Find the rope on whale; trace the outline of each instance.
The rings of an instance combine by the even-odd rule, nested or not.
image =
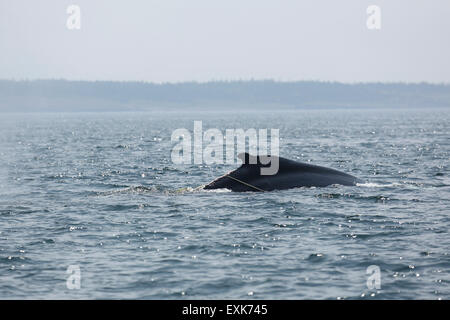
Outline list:
[[[253,188],[258,191],[264,192],[266,191],[262,189],[250,184],[245,182],[241,180],[236,178],[229,175],[225,176],[229,178],[230,178],[240,183],[250,187]]]

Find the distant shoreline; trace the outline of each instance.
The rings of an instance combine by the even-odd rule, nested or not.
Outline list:
[[[161,84],[142,82],[96,81],[43,80],[0,80],[0,112],[100,112],[193,110],[238,110],[318,109],[407,108],[450,108],[450,84],[412,83],[361,83],[349,84],[334,82],[304,81],[292,82],[278,82],[270,80],[241,81],[189,82]]]

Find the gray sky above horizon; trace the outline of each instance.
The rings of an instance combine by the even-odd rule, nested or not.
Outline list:
[[[159,0],[136,1],[90,0],[42,0],[38,1],[0,0],[0,79],[34,79],[63,78],[73,80],[105,80],[165,82],[224,80],[272,79],[281,81],[310,80],[351,82],[370,81],[395,82],[450,82],[450,0],[325,0],[311,1],[289,0]],[[65,11],[71,3],[81,7],[81,30],[67,30],[66,23],[69,16]],[[369,5],[378,5],[381,9],[381,30],[369,30],[365,24],[368,17],[366,10]]]

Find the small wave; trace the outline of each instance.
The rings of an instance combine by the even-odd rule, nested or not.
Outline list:
[[[316,195],[317,198],[335,199],[344,198],[349,198],[357,200],[365,200],[370,201],[381,202],[383,203],[389,201],[397,201],[400,199],[395,199],[385,196],[381,195],[377,195],[365,196],[357,194],[341,193],[321,193]]]
[[[169,191],[165,191],[169,194],[179,194],[190,193],[194,192],[198,190],[198,188],[186,187],[185,188],[181,188],[176,190]]]
[[[152,187],[138,186],[129,186],[131,187],[122,188],[122,189],[106,191],[102,192],[96,192],[95,194],[99,196],[105,196],[117,194],[126,193],[150,193],[163,191],[153,186]]]
[[[95,195],[100,196],[106,196],[118,194],[136,194],[157,193],[171,195],[189,193],[200,191],[211,192],[209,191],[220,192],[226,192],[231,191],[227,189],[209,190],[203,190],[203,186],[194,188],[190,187],[181,188],[174,190],[167,189],[161,186],[153,186],[149,187],[143,186],[130,186],[115,190],[95,192]]]
[[[316,262],[320,262],[323,261],[324,257],[324,254],[320,253],[312,253],[314,254],[310,254],[306,259],[306,260],[316,263]]]

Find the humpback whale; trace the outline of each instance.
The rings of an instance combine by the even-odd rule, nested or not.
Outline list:
[[[225,188],[235,192],[256,191],[267,191],[280,190],[301,187],[324,187],[335,184],[347,186],[353,186],[364,181],[353,176],[334,169],[298,162],[280,157],[278,157],[279,165],[278,172],[272,175],[261,175],[261,167],[268,167],[267,161],[261,161],[261,156],[253,156],[246,153],[241,153],[238,157],[242,160],[243,164],[238,168],[216,179],[203,187],[206,190]],[[274,156],[269,156],[273,160]]]

